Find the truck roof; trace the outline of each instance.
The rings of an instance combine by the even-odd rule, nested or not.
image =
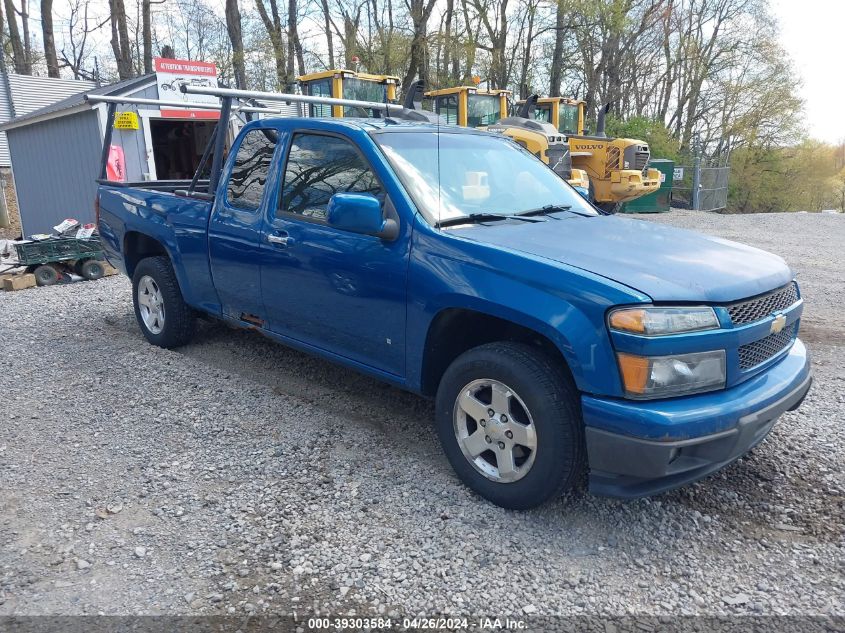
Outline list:
[[[282,123],[284,127],[306,127],[314,129],[331,130],[355,130],[367,132],[389,129],[394,130],[427,132],[438,131],[446,131],[451,133],[468,134],[486,134],[483,130],[468,128],[452,125],[440,125],[428,122],[421,122],[390,118],[361,118],[353,117],[343,118],[289,117],[268,117],[260,120]]]

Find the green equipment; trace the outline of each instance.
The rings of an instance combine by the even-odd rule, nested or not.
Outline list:
[[[621,212],[628,213],[662,213],[669,212],[671,207],[671,195],[674,177],[674,161],[666,159],[651,159],[648,166],[660,172],[660,184],[657,191],[633,200],[624,203],[621,208]]]

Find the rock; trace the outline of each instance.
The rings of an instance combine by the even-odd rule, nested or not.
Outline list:
[[[91,567],[91,563],[83,559],[77,558],[76,561],[76,566],[78,570],[82,570],[87,569]]]
[[[145,557],[147,553],[147,549],[142,546],[138,546],[134,548],[134,555],[138,558],[143,558]]]
[[[744,593],[737,593],[739,594],[723,596],[722,599],[726,604],[733,606],[744,604],[750,601],[750,596]]]
[[[537,612],[537,608],[532,604],[530,604],[523,607],[522,610],[526,615],[529,615]]]

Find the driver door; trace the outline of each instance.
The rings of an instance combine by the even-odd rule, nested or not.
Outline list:
[[[279,334],[398,377],[404,377],[406,300],[406,280],[410,243],[408,226],[401,226],[398,238],[392,241],[338,229],[327,224],[327,205],[332,195],[341,192],[367,193],[379,199],[385,212],[389,212],[390,203],[378,176],[353,141],[341,135],[298,131],[291,138],[275,208],[268,210],[263,231],[261,286],[270,329]]]

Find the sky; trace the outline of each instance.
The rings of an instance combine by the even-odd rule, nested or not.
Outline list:
[[[843,44],[845,37],[845,0],[769,0],[778,18],[781,31],[781,42],[793,61],[803,84],[798,90],[805,103],[806,128],[809,135],[817,139],[833,143],[845,141],[845,58]]]

